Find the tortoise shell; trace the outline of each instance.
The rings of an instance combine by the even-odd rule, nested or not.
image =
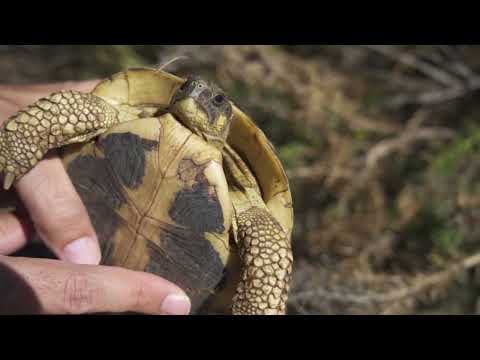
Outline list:
[[[152,69],[131,69],[112,76],[98,84],[92,93],[118,110],[119,122],[96,136],[76,138],[78,144],[60,147],[65,166],[88,211],[102,246],[103,264],[150,272],[170,280],[185,290],[192,300],[192,310],[214,312],[227,312],[240,277],[242,262],[238,253],[235,217],[232,199],[234,193],[225,176],[222,152],[181,124],[167,111],[172,98],[185,80],[163,71]],[[293,224],[292,199],[286,174],[268,139],[247,115],[233,105],[233,118],[227,143],[246,165],[258,184],[258,191],[270,214],[264,220],[274,227],[277,234],[283,232],[289,245]],[[279,279],[283,279],[286,271],[279,269]],[[271,303],[279,302],[280,292]],[[9,125],[16,125],[15,118]]]

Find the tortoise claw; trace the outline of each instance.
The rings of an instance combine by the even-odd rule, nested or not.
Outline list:
[[[10,190],[15,180],[15,175],[11,173],[7,172],[3,181],[3,189],[6,190]]]
[[[12,186],[15,180],[15,175],[12,173],[8,172],[5,174],[4,181],[4,190],[6,190],[8,191]]]

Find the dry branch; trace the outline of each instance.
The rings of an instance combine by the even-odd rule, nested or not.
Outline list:
[[[430,55],[431,60],[435,61],[438,65],[431,64],[421,59],[414,54],[398,51],[389,46],[371,46],[365,45],[364,48],[382,55],[394,61],[414,69],[425,75],[430,79],[438,83],[442,87],[416,94],[401,94],[393,97],[386,105],[395,108],[407,105],[422,105],[427,106],[435,105],[461,98],[471,93],[480,89],[480,76],[474,73],[470,67],[460,58],[450,46],[438,46],[436,47],[450,58],[450,62],[444,62],[432,55]]]
[[[343,292],[327,290],[323,288],[318,288],[314,290],[301,291],[291,295],[290,302],[294,304],[321,298],[322,300],[363,305],[382,305],[405,300],[410,297],[415,297],[432,288],[447,284],[454,279],[460,273],[464,271],[480,265],[480,253],[477,253],[449,266],[447,270],[427,275],[418,275],[409,281],[410,285],[398,288],[384,293],[372,292],[368,292],[364,294],[355,294]]]
[[[398,107],[406,105],[422,105],[427,106],[436,105],[461,98],[471,93],[480,89],[480,78],[479,76],[469,79],[468,83],[462,86],[455,86],[443,89],[430,91],[414,95],[408,94],[401,94],[394,97],[387,104],[392,107]]]
[[[446,128],[435,127],[423,128],[405,132],[398,137],[393,139],[382,140],[370,149],[366,157],[367,170],[370,170],[375,168],[380,160],[395,151],[401,150],[406,148],[413,143],[422,140],[447,140],[452,139],[456,135],[454,131]]]
[[[364,47],[370,50],[378,53],[392,60],[414,69],[422,73],[431,79],[444,86],[456,86],[460,85],[460,81],[446,71],[438,67],[432,65],[422,60],[413,54],[406,53],[398,51],[389,46],[377,45],[365,45]]]

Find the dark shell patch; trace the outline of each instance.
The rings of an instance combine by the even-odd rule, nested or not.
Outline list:
[[[168,279],[182,288],[191,296],[193,311],[202,304],[217,288],[223,277],[225,267],[213,246],[205,237],[205,232],[224,232],[224,225],[223,213],[214,188],[210,186],[203,173],[204,168],[195,165],[191,160],[186,160],[183,168],[189,170],[184,175],[185,188],[177,194],[169,213],[179,226],[159,224],[161,246],[156,246],[153,241],[148,241],[149,262],[144,270]],[[142,185],[146,169],[146,151],[152,151],[158,147],[158,143],[144,139],[130,133],[110,134],[100,143],[106,158],[90,156],[79,156],[70,163],[67,170],[88,211],[102,247],[103,264],[110,265],[113,244],[111,240],[123,220],[115,212],[127,203],[125,187],[135,188]]]
[[[142,183],[145,175],[146,156],[144,151],[151,151],[158,146],[158,142],[143,139],[133,133],[109,134],[101,143],[105,155],[105,159],[89,155],[76,157],[68,166],[67,171],[77,191],[81,197],[88,211],[90,218],[99,238],[104,259],[109,259],[112,251],[113,242],[109,241],[113,236],[121,220],[115,211],[127,202],[127,198],[123,186],[132,188],[137,187]]]
[[[200,233],[207,232],[223,233],[225,230],[223,212],[217,196],[215,188],[210,185],[204,175],[204,167],[195,165],[192,160],[186,159],[180,163],[179,170],[189,169],[189,174],[193,172],[192,176],[195,181],[191,187],[187,185],[182,190],[177,193],[173,203],[169,211],[169,216],[177,223]],[[186,171],[178,173],[179,178],[187,183],[185,176]]]
[[[125,193],[114,176],[109,173],[107,164],[105,160],[91,156],[80,156],[73,160],[69,165],[67,169],[69,175],[76,189],[83,201],[86,207],[93,225],[99,238],[100,243],[102,247],[102,254],[104,259],[108,259],[111,253],[113,244],[110,240],[113,236],[118,226],[120,219],[115,210],[119,208],[126,203]]]
[[[200,305],[211,295],[223,278],[224,266],[218,254],[204,235],[191,230],[165,224],[160,227],[160,236],[162,243],[161,247],[156,246],[153,242],[148,242],[148,247],[150,255],[150,261],[145,271],[159,274],[163,277],[176,284],[186,291],[192,300],[192,309],[194,310]]]
[[[152,151],[158,147],[158,141],[147,140],[141,138],[137,135],[130,133],[124,133],[120,134],[110,134],[103,139],[100,144],[104,151],[105,157],[116,174],[125,186],[135,189],[141,185],[145,175],[146,161],[145,151]]]

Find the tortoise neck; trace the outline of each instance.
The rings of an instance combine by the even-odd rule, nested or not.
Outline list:
[[[225,139],[215,136],[207,134],[203,132],[196,133],[204,138],[208,143],[212,145],[216,148],[222,152],[227,145]]]

